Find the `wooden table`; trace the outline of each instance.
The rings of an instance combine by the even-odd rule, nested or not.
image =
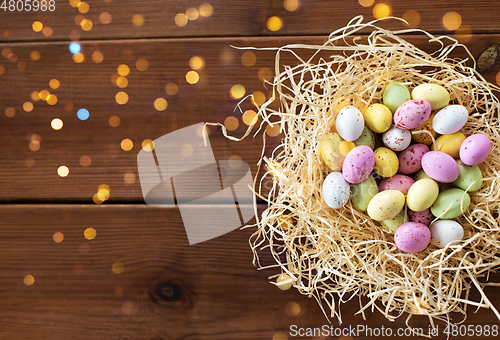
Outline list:
[[[450,34],[466,45],[476,58],[488,47],[500,41],[498,1],[387,1],[384,8],[381,1],[284,0],[231,0],[183,1],[91,0],[87,2],[55,0],[55,11],[17,11],[27,3],[15,1],[15,11],[0,9],[0,202],[0,339],[293,339],[292,327],[312,328],[329,325],[314,299],[309,299],[292,290],[282,291],[268,282],[273,270],[258,271],[253,265],[248,239],[254,229],[237,230],[201,244],[189,245],[178,209],[145,206],[138,177],[136,158],[144,140],[153,140],[178,129],[203,121],[222,122],[232,115],[239,124],[232,134],[240,137],[247,128],[240,111],[233,110],[240,100],[230,97],[233,85],[242,84],[247,92],[270,98],[270,90],[261,83],[272,74],[274,52],[256,50],[252,56],[230,46],[270,47],[297,42],[322,43],[331,31],[343,26],[357,14],[369,20],[388,8],[393,15],[409,18],[412,25],[435,34]],[[255,176],[262,142],[260,138],[248,138],[238,143],[224,139],[219,128],[210,128],[210,139],[216,160],[237,155],[250,165]],[[360,306],[355,298],[343,307],[343,325],[332,319],[332,328],[366,327],[405,328],[404,317],[391,324],[377,312],[353,316]],[[466,325],[500,325],[491,310],[470,310]],[[496,63],[481,74],[495,84],[500,66]],[[420,47],[431,51],[433,47],[421,37],[409,38]],[[487,287],[487,294],[496,305],[500,290]],[[80,43],[81,53],[72,54],[68,48],[71,40]],[[268,152],[279,143],[280,135],[268,137]],[[109,186],[110,198],[100,205],[107,192],[96,195],[103,184]],[[405,28],[400,22],[388,21],[382,25],[391,29]],[[411,325],[427,325],[425,317],[411,319]],[[90,118],[81,121],[76,113],[84,107]],[[325,335],[296,337],[304,339],[325,339]],[[244,111],[253,108],[247,100],[240,108]],[[351,339],[352,333],[343,335],[329,338]],[[270,17],[278,17],[275,27]],[[376,335],[358,337],[370,340]],[[200,78],[194,82],[188,75]]]

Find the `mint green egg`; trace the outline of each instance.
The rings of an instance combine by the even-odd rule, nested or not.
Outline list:
[[[378,193],[378,187],[376,182],[373,177],[369,176],[366,180],[358,184],[351,185],[351,196],[352,202],[358,209],[362,211],[366,211],[369,203],[372,198]]]
[[[374,132],[369,129],[369,128],[365,126],[361,135],[358,139],[353,142],[356,146],[364,145],[369,147],[373,150],[375,147],[375,137]]]
[[[393,234],[395,233],[399,226],[400,226],[405,223],[404,216],[404,211],[401,211],[399,214],[392,218],[381,222],[382,225],[388,228],[388,231]]]
[[[423,169],[415,173],[415,175],[413,177],[414,180],[417,181],[421,179],[428,178],[430,178],[425,172]]]
[[[453,188],[444,191],[439,194],[437,199],[431,207],[431,212],[435,217],[439,217],[441,219],[452,219],[458,217],[464,213],[470,204],[470,197],[464,190],[457,188]]]
[[[459,175],[457,179],[453,182],[458,188],[472,192],[479,190],[483,182],[483,176],[481,171],[477,165],[471,166],[466,165],[460,160],[456,160],[459,167]],[[471,184],[471,186],[468,190],[468,188]]]
[[[411,99],[410,93],[406,86],[400,84],[395,82],[391,82],[385,87],[383,94],[383,104],[389,108],[393,114],[394,114],[398,107],[405,102]]]

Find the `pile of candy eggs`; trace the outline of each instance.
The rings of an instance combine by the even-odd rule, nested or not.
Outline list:
[[[343,207],[350,199],[353,205],[393,232],[395,245],[402,251],[413,253],[422,251],[430,244],[443,248],[452,242],[461,240],[464,234],[462,226],[454,220],[465,212],[470,204],[469,192],[479,191],[484,177],[478,165],[486,160],[492,145],[487,136],[478,132],[466,137],[461,131],[467,121],[469,112],[465,106],[450,103],[450,93],[443,87],[436,84],[422,84],[415,87],[411,93],[405,85],[394,82],[384,87],[383,102],[369,105],[363,113],[355,106],[346,106],[338,112],[335,123],[336,132],[329,133],[320,142],[317,149],[321,159],[331,171],[323,182],[322,195],[325,202],[329,207],[336,209]],[[376,147],[376,134],[381,134],[383,146]],[[405,211],[407,211],[409,222],[405,222]]]

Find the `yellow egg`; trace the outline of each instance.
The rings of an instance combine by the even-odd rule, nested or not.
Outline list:
[[[376,104],[369,105],[364,114],[364,117],[366,126],[371,130],[376,133],[382,133],[386,131],[390,128],[392,123],[393,117],[391,110],[386,106],[382,104],[376,103]]]
[[[374,152],[375,162],[374,171],[379,175],[383,177],[390,177],[394,176],[397,172],[399,167],[399,160],[395,152],[388,148],[384,147],[378,147]]]
[[[407,204],[408,208],[412,210],[417,212],[425,210],[431,207],[436,200],[439,194],[439,187],[437,183],[433,179],[429,178],[424,178],[417,181],[412,185],[408,191],[407,196]]]
[[[465,135],[460,132],[454,132],[456,133],[443,135],[436,139],[437,150],[433,144],[431,148],[432,151],[440,151],[445,153],[449,155],[453,158],[458,158],[459,156],[460,147],[462,143],[465,139]]]
[[[341,155],[345,157],[350,151],[356,147],[355,143],[354,143],[350,141],[342,141],[339,146],[339,150],[341,154]]]
[[[340,171],[342,168],[343,161],[345,157],[341,154],[340,147],[342,141],[341,137],[336,133],[328,133],[321,141],[319,147],[319,153],[321,158],[324,162],[331,170],[336,171]]]
[[[373,219],[378,221],[382,221],[391,219],[397,215],[403,208],[405,203],[405,198],[402,192],[398,190],[385,190],[375,195],[370,201],[368,205],[367,212],[369,216]]]
[[[430,133],[431,134],[434,139],[436,137],[436,133],[432,127],[432,121],[435,115],[431,115],[422,125],[416,128],[410,130],[412,133],[412,139],[415,143],[419,143],[423,144],[428,145],[428,146],[432,144],[433,140],[429,134]],[[428,133],[424,132],[425,133],[420,133],[414,134],[415,131],[425,131],[430,132]]]

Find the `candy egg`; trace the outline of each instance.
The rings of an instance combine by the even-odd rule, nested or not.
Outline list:
[[[482,134],[477,133],[467,137],[461,145],[459,153],[461,161],[467,165],[476,165],[481,163],[486,160],[491,148],[491,143],[488,137]]]
[[[353,141],[359,138],[363,132],[364,124],[364,119],[362,114],[356,107],[352,106],[347,106],[340,110],[336,118],[336,128],[338,133],[344,140],[349,141]]]
[[[354,141],[355,146],[365,145],[369,147],[373,150],[375,147],[375,136],[373,132],[367,127],[365,126],[362,133],[360,137]]]
[[[386,131],[391,127],[393,116],[391,110],[383,104],[376,103],[376,104],[369,105],[365,111],[364,116],[366,126],[371,130],[376,133],[382,133]]]
[[[367,208],[367,212],[370,217],[375,220],[380,221],[386,220],[390,219],[394,217],[401,211],[404,206],[405,202],[405,197],[400,191],[396,190],[386,190],[375,195],[370,201]]]
[[[459,169],[457,164],[455,160],[450,156],[444,152],[436,151],[428,151],[422,158],[422,167],[426,174],[431,178],[439,182],[444,183],[450,183],[454,181],[458,178],[459,173]]]
[[[339,146],[339,150],[341,154],[341,155],[345,157],[350,151],[356,147],[356,146],[353,142],[349,141],[342,141]]]
[[[429,243],[431,238],[431,234],[429,228],[423,224],[414,222],[407,222],[399,227],[396,231],[394,237],[394,241],[397,247],[401,250],[407,252],[414,253],[422,251],[427,247]]]
[[[413,179],[416,181],[421,180],[419,179],[430,178],[425,172],[424,170],[420,170],[418,171],[413,175]]]
[[[422,163],[421,165],[422,158],[429,150],[428,146],[424,144],[415,144],[411,145],[399,154],[399,173],[404,174],[409,174],[414,173],[418,171],[422,168]]]
[[[419,99],[424,100],[430,103],[432,111],[438,110],[444,107],[449,103],[450,99],[450,95],[448,91],[443,87],[439,85],[435,84],[421,84],[414,88],[411,94],[413,99]]]
[[[344,160],[342,169],[342,173],[346,181],[353,184],[359,183],[364,181],[369,176],[373,169],[375,163],[374,154],[373,150],[366,146],[363,145],[353,148],[347,155]]]
[[[379,191],[392,190],[399,190],[405,195],[407,194],[409,189],[415,182],[413,179],[407,176],[399,174],[397,174],[388,178],[384,178],[379,185]]]
[[[342,207],[346,204],[349,199],[350,195],[350,188],[349,183],[346,182],[340,172],[331,172],[325,179],[323,183],[322,190],[322,195],[325,202],[329,207],[336,209]]]
[[[401,104],[411,99],[410,93],[406,86],[400,84],[395,82],[391,82],[385,87],[383,94],[383,104],[389,108],[393,114],[397,109]]]
[[[370,176],[359,184],[355,184],[351,186],[351,193],[352,191],[351,199],[352,203],[361,211],[366,211],[369,203],[374,196],[378,193],[378,189],[377,184],[375,180],[372,176]]]
[[[462,240],[464,233],[463,227],[457,222],[452,220],[438,220],[430,225],[431,238],[430,243],[440,248],[444,248],[445,247],[452,242],[458,241]]]
[[[436,113],[434,117],[432,122],[432,126],[435,131],[440,134],[450,134],[454,133],[458,131],[466,124],[468,117],[468,111],[464,106],[460,105],[450,105],[445,107]]]
[[[416,212],[423,211],[431,207],[436,200],[439,194],[439,187],[437,183],[432,179],[428,178],[424,178],[417,181],[409,188],[406,199],[408,208]]]
[[[324,162],[331,170],[336,171],[340,171],[344,160],[345,156],[340,153],[340,145],[342,141],[340,137],[337,133],[328,133],[321,141],[319,147],[319,152],[321,157]]]
[[[483,176],[481,171],[477,165],[469,166],[464,164],[461,160],[456,160],[459,167],[459,175],[457,179],[453,183],[459,188],[463,190],[467,190],[469,192],[473,192],[479,190],[483,182]]]
[[[405,223],[403,211],[403,209],[399,214],[392,218],[387,220],[381,221],[381,224],[387,227],[388,231],[391,233],[395,233],[395,232],[399,226]]]
[[[431,211],[434,216],[443,219],[451,219],[455,218],[459,216],[465,212],[468,207],[470,203],[470,197],[464,190],[456,188],[452,188],[444,191],[439,194],[437,199],[431,207]]]
[[[436,139],[437,150],[434,144],[430,147],[432,151],[440,151],[445,153],[449,155],[453,158],[459,158],[459,153],[460,147],[465,139],[465,135],[460,132],[456,132],[451,134],[443,135]]]
[[[408,211],[408,215],[411,222],[415,222],[423,224],[427,226],[429,225],[434,218],[429,208],[422,211],[414,211],[409,209]]]
[[[429,118],[431,111],[431,105],[427,101],[418,99],[414,99],[405,102],[397,109],[394,115],[394,121],[395,125],[402,129],[412,129],[417,127],[421,125]]]
[[[397,172],[399,167],[399,161],[397,155],[391,150],[387,148],[383,147],[378,147],[374,152],[375,160],[374,171],[379,175],[383,177],[390,177],[394,176]]]
[[[382,137],[384,145],[391,149],[395,151],[401,151],[405,149],[410,145],[411,141],[411,135],[410,131],[405,129],[401,129],[394,124],[390,129],[384,133]]]
[[[434,140],[432,139],[436,137],[436,133],[432,127],[432,122],[433,116],[431,113],[431,115],[423,124],[418,127],[411,129],[412,136],[412,140],[416,143],[424,144],[427,145],[431,145],[433,141]]]

